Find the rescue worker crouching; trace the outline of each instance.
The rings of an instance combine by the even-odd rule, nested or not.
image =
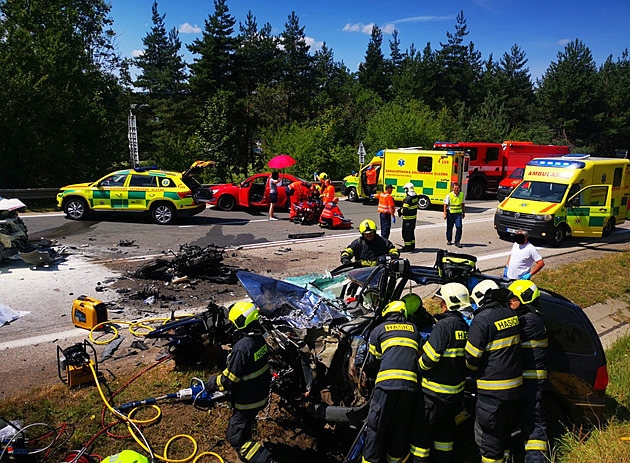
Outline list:
[[[376,378],[368,414],[362,463],[400,462],[408,452],[408,441],[407,437],[412,418],[417,389],[418,355],[420,337],[414,325],[406,321],[406,307],[403,301],[392,301],[383,310],[384,321],[370,333],[369,352],[365,371],[376,371],[376,366],[380,364]]]
[[[323,228],[336,229],[342,229],[351,228],[352,226],[350,219],[345,219],[338,205],[339,198],[335,197],[334,199],[326,203],[319,220],[319,226]]]
[[[399,210],[399,214],[402,218],[402,236],[404,245],[401,251],[406,252],[414,252],[416,243],[415,240],[415,230],[419,198],[416,194],[413,183],[406,183],[404,187],[406,195],[401,208]]]
[[[440,299],[442,313],[436,316],[437,321],[427,341],[423,346],[419,361],[422,391],[425,402],[420,404],[415,416],[421,420],[420,426],[412,426],[413,432],[410,450],[413,462],[425,462],[429,461],[436,462],[451,462],[452,458],[456,423],[455,418],[462,408],[462,399],[466,381],[467,371],[464,358],[469,326],[465,320],[462,312],[469,311],[471,306],[467,288],[459,283],[447,283],[438,290],[435,297]],[[418,432],[418,429],[427,428],[428,432]]]
[[[367,219],[360,222],[359,230],[362,236],[354,241],[345,249],[341,253],[341,263],[345,265],[351,264],[353,256],[356,262],[364,266],[376,266],[379,257],[388,255],[395,258],[399,258],[399,253],[395,246],[388,240],[376,234],[377,229],[374,221]]]
[[[259,312],[257,307],[249,302],[237,302],[231,308],[228,316],[230,320],[245,336],[234,345],[228,358],[227,366],[221,374],[211,376],[208,381],[208,391],[230,391],[233,410],[226,433],[226,440],[235,450],[242,461],[256,463],[273,463],[270,452],[259,443],[252,439],[252,429],[255,424],[257,413],[267,406],[269,396],[271,377],[269,362],[268,346],[263,336],[263,329],[259,322]]]
[[[521,398],[523,381],[519,323],[518,317],[507,305],[509,290],[504,289],[486,289],[483,297],[480,301],[469,329],[467,342],[465,348],[466,366],[476,374],[477,390],[476,416],[474,430],[475,440],[480,450],[482,463],[502,463],[508,452],[508,445],[511,431],[519,425],[517,411]]]
[[[523,409],[521,413],[522,421],[521,427],[525,450],[525,463],[542,463],[550,461],[548,454],[549,448],[547,437],[546,426],[542,411],[542,392],[547,376],[547,368],[546,353],[548,345],[548,338],[543,319],[540,313],[536,308],[540,293],[536,285],[528,280],[514,281],[508,288],[511,292],[509,302],[512,309],[516,311],[519,321],[523,370]]]

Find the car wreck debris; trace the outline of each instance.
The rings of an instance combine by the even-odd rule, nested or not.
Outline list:
[[[27,249],[29,245],[27,233],[27,228],[23,221],[18,217],[18,211],[27,206],[18,199],[7,199],[0,197],[0,263],[5,259],[17,259],[20,251]]]

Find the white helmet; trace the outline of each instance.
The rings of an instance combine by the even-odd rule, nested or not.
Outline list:
[[[491,280],[483,280],[476,285],[473,289],[471,293],[471,297],[474,303],[479,307],[483,298],[484,298],[486,292],[491,289],[499,289],[498,285],[495,281]]]
[[[448,310],[455,310],[468,309],[471,307],[468,289],[463,284],[453,282],[445,284],[437,290],[436,296],[443,300],[446,304]]]
[[[404,188],[409,196],[416,196],[416,191],[415,193],[414,185],[410,182],[408,183],[406,183],[403,188]]]

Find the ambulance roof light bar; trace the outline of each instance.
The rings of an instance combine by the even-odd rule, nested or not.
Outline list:
[[[527,163],[528,166],[547,167],[557,168],[576,169],[580,169],[585,168],[586,164],[584,162],[571,160],[563,160],[563,158],[558,159],[556,158],[554,159],[535,159]]]

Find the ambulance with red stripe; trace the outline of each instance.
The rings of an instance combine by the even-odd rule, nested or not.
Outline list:
[[[556,245],[561,243],[567,236],[582,237],[601,237],[610,234],[616,226],[628,219],[628,209],[630,194],[630,163],[629,159],[607,158],[597,158],[582,154],[573,154],[555,158],[541,158],[530,161],[525,168],[523,180],[497,208],[494,220],[494,226],[501,239],[511,239],[516,232],[521,229],[526,230],[530,237],[545,239]]]

